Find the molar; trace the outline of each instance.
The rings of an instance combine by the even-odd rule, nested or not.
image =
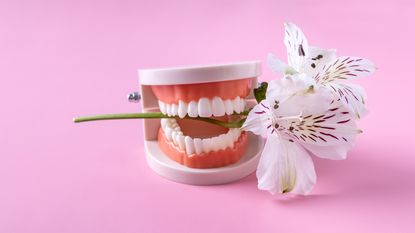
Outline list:
[[[221,134],[223,135],[219,135],[218,140],[219,150],[225,150],[227,147],[227,139],[226,134]]]
[[[215,137],[212,137],[210,142],[211,148],[209,148],[213,151],[217,151],[220,150],[220,145],[219,147],[220,141],[218,136]]]
[[[168,119],[164,118],[163,117],[160,121],[162,129],[165,130],[166,127],[168,123]]]
[[[167,138],[167,139],[171,141],[172,139],[172,128],[168,127],[167,126],[165,130],[165,134]]]
[[[178,135],[177,142],[178,140],[178,145],[181,150],[186,150],[185,137],[184,135],[179,133]]]
[[[173,143],[177,145],[178,144],[177,140],[178,132],[175,130],[173,130],[171,134],[172,139]]]

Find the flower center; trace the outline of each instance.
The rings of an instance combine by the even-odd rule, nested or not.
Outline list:
[[[279,116],[273,115],[272,118],[272,124],[277,131],[288,130],[293,130],[294,128],[292,125],[299,122],[303,121],[302,114],[298,114],[300,115],[288,116]]]

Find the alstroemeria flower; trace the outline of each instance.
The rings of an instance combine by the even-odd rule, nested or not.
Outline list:
[[[288,76],[282,79],[270,82],[266,93],[266,97],[250,111],[242,129],[268,137],[257,169],[258,189],[267,190],[273,194],[289,192],[299,194],[306,194],[310,192],[316,181],[316,177],[313,164],[308,152],[311,152],[319,157],[333,159],[345,159],[348,150],[352,147],[356,135],[361,131],[356,128],[354,115],[347,110],[340,101],[334,100],[331,92],[325,88],[315,89],[313,85],[313,81],[298,74],[293,76]]]
[[[287,49],[288,65],[278,59],[272,54],[268,54],[268,64],[271,70],[281,72],[287,75],[298,73],[303,73],[313,78],[316,83],[316,88],[325,87],[329,89],[359,118],[366,113],[365,104],[365,100],[366,96],[364,91],[360,86],[343,82],[346,80],[366,76],[374,72],[375,68],[374,64],[370,61],[364,58],[344,56],[336,58],[335,50],[327,50],[315,47],[309,46],[307,39],[301,30],[295,25],[288,22],[285,26],[285,34],[284,43]]]

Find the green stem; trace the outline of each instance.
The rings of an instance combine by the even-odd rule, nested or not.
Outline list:
[[[89,116],[75,118],[72,120],[76,123],[91,121],[104,120],[108,120],[129,119],[145,119],[166,118],[174,118],[163,114],[160,112],[148,112],[146,113],[132,113],[112,114],[105,114]]]
[[[176,118],[178,117],[168,116],[160,112],[149,112],[145,113],[133,113],[113,114],[97,115],[74,118],[73,121],[76,123],[91,121],[106,120],[130,119],[149,119],[172,118]],[[240,128],[242,125],[245,119],[238,120],[236,121],[226,122],[210,118],[198,117],[191,117],[187,116],[183,118],[185,119],[198,120],[228,128]],[[242,115],[240,116],[248,115],[246,111],[239,114],[233,114],[236,115]]]
[[[205,118],[197,117],[198,118],[185,117],[185,119],[189,119],[203,121],[209,123],[215,124],[226,128],[238,128],[242,127],[243,123],[245,120],[246,119],[242,119],[237,121],[226,122],[214,119],[209,118]]]

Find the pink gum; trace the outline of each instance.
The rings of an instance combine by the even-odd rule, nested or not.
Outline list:
[[[197,101],[201,98],[207,98],[211,99],[216,96],[220,97],[225,100],[228,99],[233,99],[238,96],[244,98],[249,95],[252,86],[252,82],[253,78],[247,78],[245,79],[207,83],[193,84],[167,85],[159,85],[151,86],[153,92],[159,100],[169,104],[178,104],[178,101],[181,100],[187,103],[191,101]]]

